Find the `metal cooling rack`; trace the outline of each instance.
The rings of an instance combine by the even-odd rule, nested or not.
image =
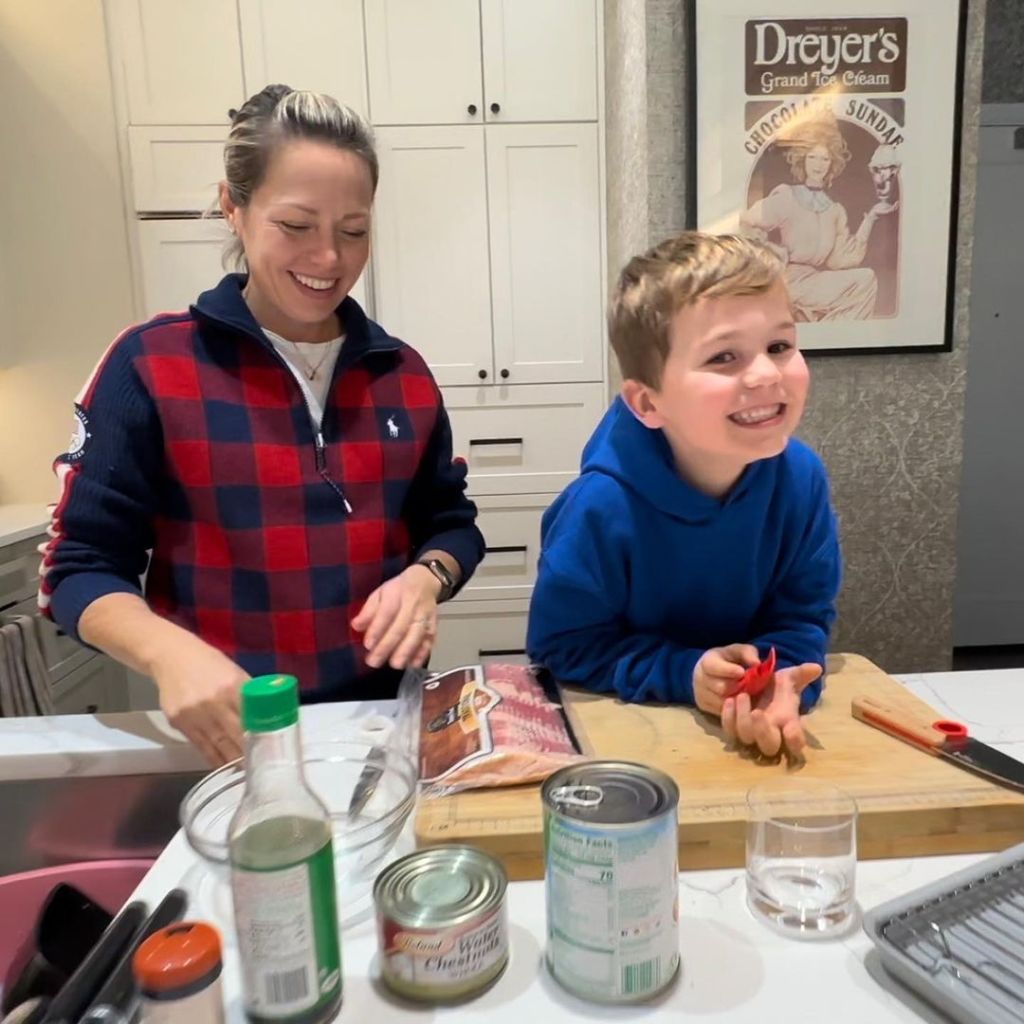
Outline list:
[[[1024,1020],[1024,845],[1020,845],[970,868],[877,908],[867,916],[864,927],[878,948],[885,966],[934,1004],[966,1024],[1021,1024]]]

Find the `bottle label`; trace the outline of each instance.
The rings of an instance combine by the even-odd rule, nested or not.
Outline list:
[[[239,949],[243,968],[245,1005],[248,1012],[265,1017],[288,1017],[334,999],[341,986],[339,931],[337,921],[332,843],[328,842],[306,860],[286,868],[263,870],[235,867],[231,878]]]

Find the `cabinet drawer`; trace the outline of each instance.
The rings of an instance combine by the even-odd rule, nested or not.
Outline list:
[[[37,548],[44,538],[34,537],[4,547],[0,554],[0,609],[10,610],[6,607],[33,597],[38,587],[38,574],[41,558]]]
[[[122,711],[127,709],[126,688],[124,670],[110,659],[97,655],[53,685],[53,696],[57,714],[91,714],[99,712]]]
[[[431,671],[442,671],[463,665],[493,662],[528,664],[525,647],[528,607],[528,601],[468,601],[451,603],[441,607],[437,638],[430,661]]]
[[[455,455],[467,459],[469,491],[475,495],[519,493],[559,493],[578,473],[581,451],[608,404],[604,384],[555,385],[491,386],[442,389],[452,426]]]
[[[484,496],[477,499],[478,515],[477,524],[485,538],[486,550],[484,559],[458,596],[456,601],[529,599],[535,581],[540,545],[540,521],[544,511],[555,498],[556,494],[531,495]]]
[[[223,178],[223,148],[228,128],[221,126],[156,127],[134,126],[128,129],[134,208],[140,212],[170,212],[205,211],[216,198],[218,182]]]
[[[4,609],[0,616],[0,621],[9,616],[21,615],[28,616],[37,616],[38,629],[44,660],[51,677],[55,681],[66,675],[93,656],[93,651],[81,645],[65,634],[50,620],[38,614],[37,600],[34,595]]]

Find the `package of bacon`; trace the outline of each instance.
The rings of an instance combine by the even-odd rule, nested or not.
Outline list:
[[[492,664],[458,668],[422,681],[419,745],[419,768],[421,791],[427,795],[443,795],[465,789],[515,785],[540,781],[560,767],[581,758],[579,747],[550,676],[519,665]]]

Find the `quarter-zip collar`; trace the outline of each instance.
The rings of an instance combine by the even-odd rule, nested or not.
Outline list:
[[[197,320],[222,328],[228,328],[246,335],[273,352],[273,346],[252,314],[242,294],[248,276],[244,274],[227,274],[216,287],[201,294],[190,309]],[[346,336],[335,366],[351,365],[371,354],[398,351],[400,343],[367,317],[357,301],[348,295],[335,310]]]

